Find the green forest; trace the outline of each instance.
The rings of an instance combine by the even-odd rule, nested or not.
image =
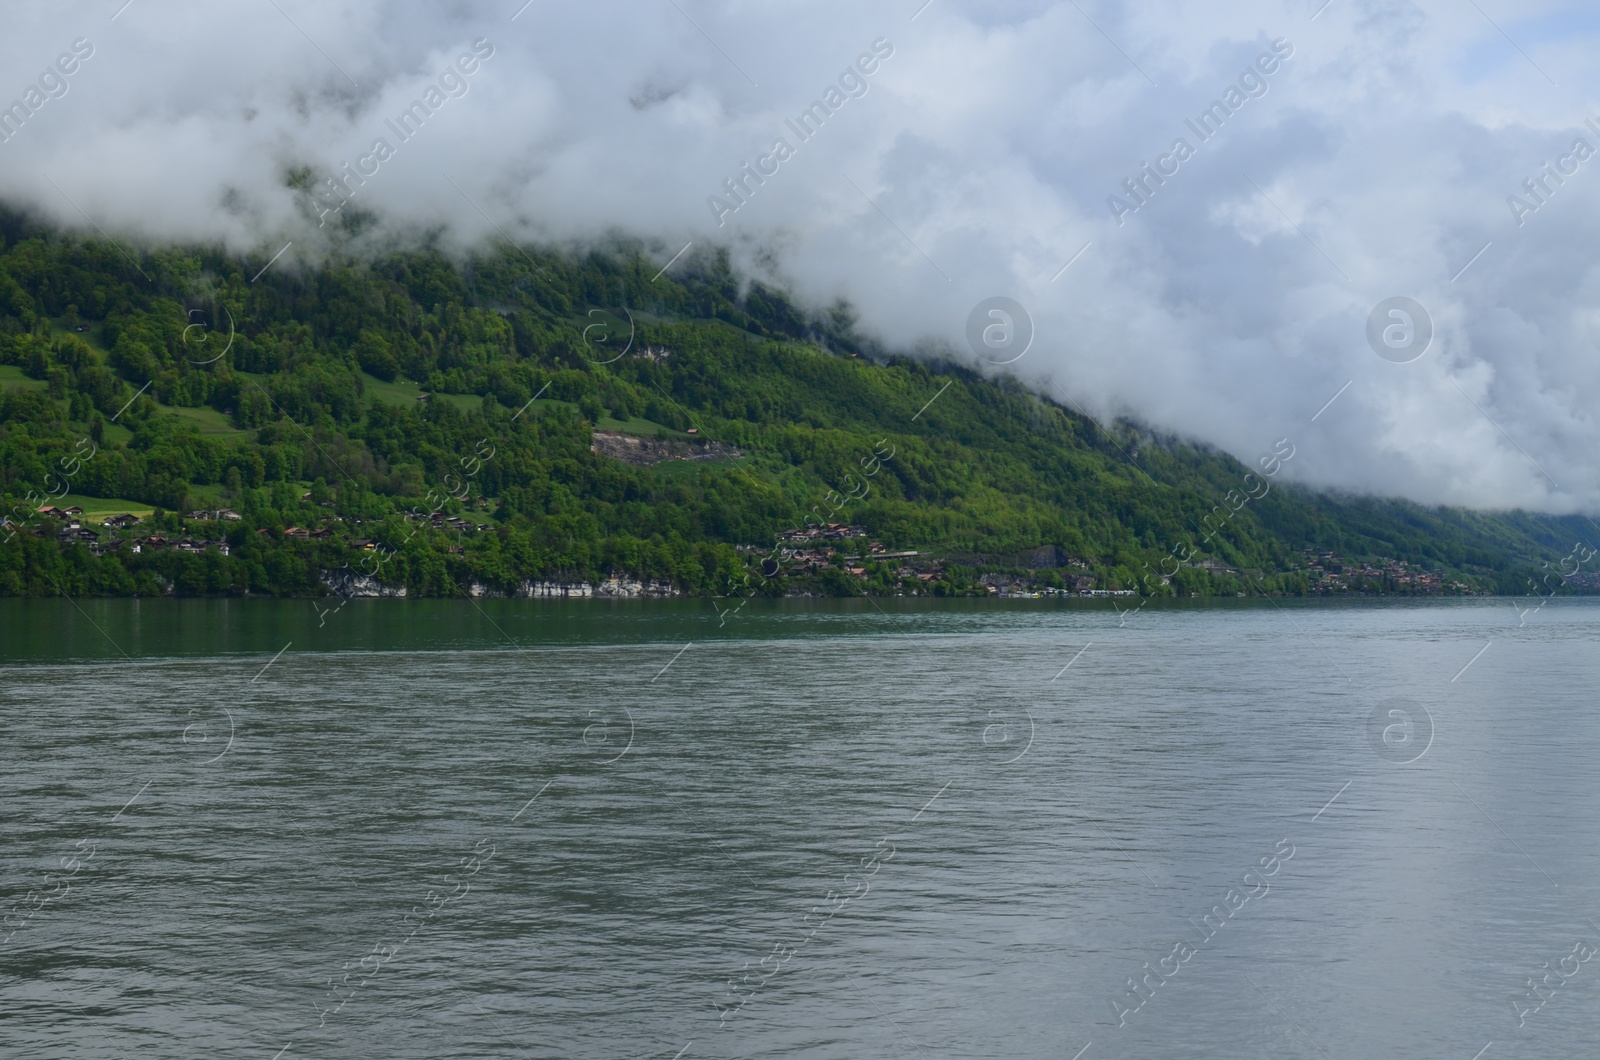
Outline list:
[[[1101,425],[1000,375],[887,350],[860,336],[848,304],[809,312],[772,288],[742,281],[717,252],[686,258],[660,277],[656,258],[623,241],[597,250],[505,245],[462,260],[428,247],[303,266],[198,247],[139,249],[57,231],[0,211],[0,595],[323,594],[355,580],[423,596],[507,593],[540,581],[592,584],[627,578],[693,595],[1123,593],[1179,595],[1542,592],[1585,588],[1569,557],[1596,534],[1587,519],[1429,508],[1397,501],[1324,496],[1287,483],[1294,447],[1286,438],[1247,463],[1128,423]]]

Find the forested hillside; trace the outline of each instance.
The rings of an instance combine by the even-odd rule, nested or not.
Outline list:
[[[0,531],[0,594],[315,593],[368,580],[419,595],[528,591],[533,583],[630,579],[708,596],[795,592],[961,593],[1038,589],[1156,593],[1524,592],[1594,532],[1587,520],[1436,510],[1391,501],[1331,499],[1285,485],[1294,446],[1281,441],[1249,465],[1123,424],[1106,429],[1003,378],[888,353],[857,337],[847,305],[810,315],[759,284],[744,290],[719,257],[685,258],[668,274],[628,245],[585,254],[505,246],[461,263],[426,249],[308,268],[192,247],[145,251],[56,233],[6,213],[0,216],[0,478],[7,524]]]

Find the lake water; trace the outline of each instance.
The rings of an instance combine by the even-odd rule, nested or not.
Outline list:
[[[1110,603],[870,601],[752,603],[723,622],[710,601],[357,601],[332,614],[301,601],[0,601],[0,946],[0,1056],[40,1058],[838,1057],[1349,1058],[1596,1056],[1600,1036],[1600,712],[1600,601],[1559,600],[1522,620],[1507,600],[1311,605],[1257,601],[1119,612]]]

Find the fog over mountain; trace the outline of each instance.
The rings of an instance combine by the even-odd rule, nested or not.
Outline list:
[[[811,306],[848,297],[866,329],[893,349],[967,349],[969,311],[990,295],[1016,299],[1036,332],[1027,354],[1000,368],[1098,415],[1128,414],[1250,458],[1287,436],[1298,449],[1292,472],[1317,485],[1399,494],[1428,502],[1565,511],[1599,509],[1600,287],[1600,110],[1592,52],[1600,37],[1600,14],[1590,5],[1498,0],[1228,2],[826,2],[699,0],[432,2],[257,0],[235,4],[105,0],[15,7],[0,38],[0,106],[0,196],[70,227],[102,229],[135,252],[142,241],[216,240],[263,263],[292,241],[276,268],[318,257],[359,210],[378,220],[359,239],[370,246],[439,231],[460,247],[498,239],[580,241],[621,233],[645,238],[664,267],[681,251],[728,246],[746,273],[786,285]],[[1426,317],[1380,315],[1369,341],[1369,315],[1389,298],[1413,298]],[[304,171],[344,186],[319,198],[289,178]]]

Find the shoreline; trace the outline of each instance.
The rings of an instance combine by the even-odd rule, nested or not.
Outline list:
[[[542,580],[522,583],[510,591],[475,582],[455,593],[411,593],[406,586],[344,587],[321,585],[322,592],[181,592],[170,586],[164,593],[78,593],[0,594],[0,603],[53,600],[134,601],[289,601],[302,602],[398,600],[417,602],[592,600],[711,601],[793,601],[904,600],[966,602],[1132,603],[1120,609],[1130,614],[1139,607],[1260,601],[1332,604],[1351,602],[1431,602],[1528,599],[1527,595],[1484,591],[1445,593],[1285,593],[1281,592],[1141,595],[1131,590],[987,593],[978,591],[892,593],[872,592],[836,593],[804,589],[757,596],[683,590],[661,582],[645,584],[635,579],[609,579],[596,583],[579,580]],[[1584,589],[1546,598],[1568,600],[1600,598],[1600,591]]]

